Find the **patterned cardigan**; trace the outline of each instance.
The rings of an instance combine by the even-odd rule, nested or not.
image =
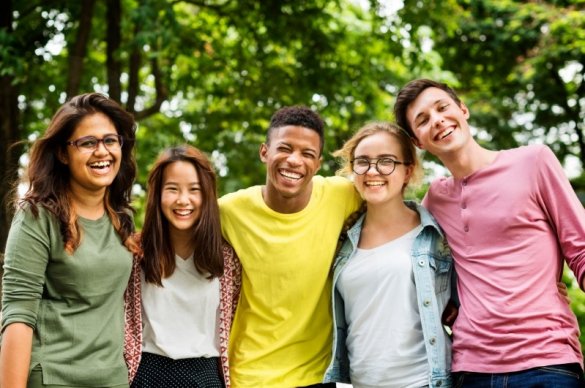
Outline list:
[[[228,243],[224,242],[223,250],[224,262],[224,274],[220,278],[219,333],[220,355],[220,362],[226,388],[230,387],[228,352],[229,335],[239,296],[241,285],[241,265],[238,258],[233,249]],[[140,362],[142,345],[142,326],[140,260],[135,258],[131,275],[128,286],[125,292],[125,330],[124,353],[125,360],[128,367],[130,382],[134,378]]]

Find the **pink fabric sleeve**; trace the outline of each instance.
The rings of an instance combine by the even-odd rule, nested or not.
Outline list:
[[[543,207],[556,231],[557,237],[563,254],[567,263],[579,281],[579,285],[583,290],[583,279],[585,275],[585,211],[573,188],[566,177],[561,165],[556,157],[548,147],[542,147],[539,160],[541,164],[539,169],[538,182]]]

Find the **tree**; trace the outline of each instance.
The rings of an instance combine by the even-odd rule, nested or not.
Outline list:
[[[221,193],[263,181],[263,167],[256,156],[271,114],[282,105],[305,104],[319,110],[328,122],[326,150],[331,151],[339,146],[357,126],[368,120],[390,118],[391,93],[410,76],[408,65],[417,58],[411,51],[404,62],[403,46],[399,39],[388,39],[388,31],[398,31],[397,26],[349,1],[314,0],[305,2],[286,0],[275,2],[203,0],[134,0],[82,1],[52,0],[10,4],[12,21],[4,20],[0,44],[4,73],[13,90],[1,96],[2,103],[13,108],[13,124],[2,127],[14,130],[2,145],[18,140],[34,139],[42,132],[59,105],[73,95],[88,91],[102,91],[121,101],[139,122],[138,139],[139,185],[144,186],[147,168],[161,149],[172,144],[190,142],[210,154],[221,176]],[[15,163],[26,149],[26,145],[12,154],[9,181],[16,177]],[[322,174],[332,174],[337,167],[326,153]],[[6,214],[1,227],[4,242],[10,216]]]
[[[414,26],[412,38],[419,48],[426,39],[432,39],[433,47],[443,60],[442,68],[452,73],[457,81],[456,85],[471,107],[471,122],[483,132],[483,139],[498,148],[507,148],[532,142],[543,142],[551,146],[557,155],[563,160],[568,156],[575,156],[585,166],[585,102],[585,14],[582,0],[528,2],[505,0],[485,0],[475,1],[461,0],[445,2],[435,6],[423,7],[421,2],[406,1],[400,16]],[[457,23],[447,23],[433,16],[439,6],[450,11]],[[417,23],[424,18],[430,30]]]

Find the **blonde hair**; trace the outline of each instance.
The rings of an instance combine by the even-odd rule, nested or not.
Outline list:
[[[333,156],[340,159],[341,163],[341,168],[337,171],[337,175],[349,177],[353,174],[351,161],[353,160],[355,150],[361,141],[368,137],[380,132],[387,133],[394,137],[399,143],[403,156],[403,162],[408,163],[412,170],[411,177],[407,186],[414,186],[419,185],[423,174],[421,164],[417,155],[416,147],[407,132],[394,123],[384,122],[371,122],[358,129],[354,135],[339,149],[332,153]]]

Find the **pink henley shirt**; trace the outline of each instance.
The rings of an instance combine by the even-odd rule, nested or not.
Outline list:
[[[442,178],[433,182],[423,202],[435,217],[444,230],[453,253],[458,279],[458,291],[461,304],[458,317],[453,328],[454,333],[452,370],[488,373],[503,373],[524,370],[534,367],[568,363],[583,364],[579,339],[578,323],[568,304],[559,294],[556,283],[561,277],[564,258],[581,284],[585,273],[585,211],[570,185],[558,160],[548,147],[539,145],[501,151],[492,164],[462,179]]]

